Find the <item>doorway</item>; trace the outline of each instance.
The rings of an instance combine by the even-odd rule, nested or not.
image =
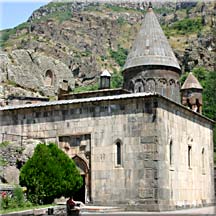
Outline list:
[[[86,161],[82,158],[79,156],[77,155],[72,158],[74,161],[79,171],[83,181],[83,184],[81,188],[74,194],[74,199],[77,201],[83,201],[81,202],[86,203],[90,201],[90,178],[89,167],[87,161]]]
[[[80,201],[84,203],[86,203],[85,196],[86,198],[86,190],[85,192],[86,185],[85,187],[86,184],[85,179],[85,175],[81,175],[83,182],[83,184],[81,188],[75,193],[73,197],[75,201]]]

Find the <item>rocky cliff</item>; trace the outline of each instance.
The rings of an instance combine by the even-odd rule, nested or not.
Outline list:
[[[139,1],[131,3],[116,1],[117,2],[99,4],[98,2],[76,2],[62,3],[52,2],[40,8],[34,12],[27,22],[20,25],[14,29],[2,31],[2,38],[1,43],[2,47],[0,63],[0,81],[3,88],[0,88],[0,97],[6,97],[12,94],[30,96],[52,96],[57,94],[62,84],[67,83],[71,91],[74,87],[90,85],[96,83],[98,76],[105,67],[112,72],[120,72],[128,51],[131,46],[136,34],[139,30],[147,6],[147,2],[140,3]],[[214,64],[215,38],[213,32],[215,25],[215,6],[213,2],[193,2],[165,3],[161,4],[160,1],[153,5],[155,11],[175,53],[178,59],[183,71],[189,71],[198,66],[202,66],[213,71]]]

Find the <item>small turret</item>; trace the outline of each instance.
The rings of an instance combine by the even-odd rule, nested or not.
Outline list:
[[[111,83],[110,84],[111,74],[108,72],[110,71],[104,70],[100,76],[100,80],[99,89],[110,89]]]
[[[181,92],[182,104],[188,107],[194,111],[200,113],[201,115],[202,111],[202,91],[203,89],[201,85],[195,76],[190,72],[182,87],[181,88]]]

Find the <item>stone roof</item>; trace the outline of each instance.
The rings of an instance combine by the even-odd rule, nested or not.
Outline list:
[[[29,108],[45,107],[50,106],[62,105],[73,104],[91,102],[96,102],[108,100],[115,100],[131,98],[137,98],[141,97],[157,95],[156,93],[144,92],[140,93],[124,94],[107,96],[95,97],[85,98],[66,100],[62,100],[46,102],[39,103],[33,104],[28,104],[20,105],[8,106],[0,107],[0,111],[9,110],[13,110]]]
[[[201,85],[195,76],[190,72],[182,87],[181,86],[181,90],[190,89],[203,89]]]
[[[156,16],[151,8],[149,8],[146,14],[141,27],[140,31],[137,36],[132,47],[131,51],[130,51],[123,69],[126,70],[133,67],[142,66],[154,65],[167,66],[173,67],[181,70],[177,60],[161,27],[158,21]]]
[[[176,104],[177,106],[181,107],[185,110],[187,110],[191,113],[195,114],[196,116],[200,116],[201,118],[206,120],[212,123],[214,123],[216,122],[202,115],[201,114],[190,109],[189,109],[181,104],[171,100],[168,98],[156,93],[146,92],[142,92],[140,93],[134,93],[118,95],[106,96],[100,97],[84,98],[80,99],[64,100],[55,101],[47,102],[32,104],[26,104],[22,105],[10,106],[0,107],[0,114],[2,115],[1,111],[10,111],[22,109],[30,109],[44,107],[73,104],[84,103],[92,102],[109,101],[117,100],[128,99],[143,98],[155,96],[163,99],[168,101],[172,104]]]
[[[107,71],[106,69],[102,72],[101,77],[111,77],[111,75],[108,70]]]

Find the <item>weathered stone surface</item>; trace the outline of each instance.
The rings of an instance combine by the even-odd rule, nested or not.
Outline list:
[[[77,103],[73,104],[39,107],[33,110],[29,108],[0,112],[0,131],[14,131],[14,128],[19,128],[15,117],[18,113],[20,120],[25,116],[25,121],[20,122],[22,131],[17,129],[17,133],[23,134],[23,144],[30,147],[25,147],[24,152],[33,148],[32,140],[38,140],[37,137],[42,137],[47,142],[54,138],[59,147],[73,159],[76,155],[79,168],[84,175],[86,169],[91,175],[86,178],[85,182],[92,183],[86,185],[89,197],[94,204],[109,205],[114,205],[118,204],[125,205],[136,203],[139,208],[147,210],[165,210],[172,209],[177,206],[180,208],[204,205],[203,201],[207,204],[214,203],[213,164],[213,157],[212,126],[210,121],[199,115],[181,106],[171,102],[164,98],[154,96],[135,98],[131,98],[119,100],[113,100]],[[145,118],[153,114],[142,108],[148,103],[152,108],[157,101],[157,107],[154,111],[158,114],[154,122],[146,122]],[[110,112],[104,112],[96,117],[91,113],[106,107],[115,105],[116,109]],[[121,164],[117,164],[117,152],[116,145],[119,141],[122,147]],[[192,146],[192,160],[191,170],[188,166],[188,145]],[[169,145],[171,138],[173,143],[173,162],[170,166],[170,158]],[[201,148],[205,148],[205,173],[203,173]],[[131,124],[137,129],[135,133],[131,134]],[[34,116],[35,124],[26,124]],[[135,104],[138,108],[131,114]],[[73,111],[79,109],[79,113]],[[31,137],[30,141],[27,137]]]
[[[19,169],[15,168],[17,167],[11,166],[7,166],[3,171],[4,174],[3,177],[7,183],[12,184],[19,184],[19,173],[20,173]]]
[[[21,160],[24,162],[28,160],[27,159],[31,158],[32,154],[33,155],[35,147],[38,146],[36,145],[42,142],[39,140],[32,140],[34,139],[30,140],[32,139],[25,141],[24,140],[23,147],[24,151],[23,149]]]
[[[1,67],[3,74],[7,74],[7,80],[5,76],[2,77],[2,81],[7,82],[8,79],[12,83],[26,89],[30,89],[34,91],[40,92],[42,94],[48,96],[56,95],[62,82],[66,80],[70,88],[73,89],[75,80],[74,81],[73,75],[66,65],[60,61],[56,60],[51,57],[46,56],[42,54],[35,52],[32,50],[25,50],[21,49],[19,50],[13,50],[11,54],[7,55],[5,52],[6,57],[3,60]],[[50,82],[47,83],[46,79],[50,79]],[[50,74],[47,75],[47,71],[51,71]],[[15,93],[18,94],[19,90]]]
[[[110,54],[111,50],[117,52],[119,47],[129,50],[144,16],[142,11],[148,7],[148,2],[129,2],[121,3],[118,1],[113,1],[109,5],[99,4],[95,2],[83,2],[79,4],[76,2],[71,2],[64,4],[44,6],[34,12],[29,20],[30,26],[22,29],[17,29],[15,34],[11,35],[4,48],[5,52],[9,55],[15,50],[19,49],[32,50],[39,55],[44,55],[62,62],[67,68],[67,70],[61,66],[62,71],[70,70],[73,75],[76,82],[76,86],[81,86],[91,84],[95,84],[99,75],[104,68],[110,69],[111,73],[115,69],[120,71],[120,66]],[[175,37],[170,36],[169,41],[174,50],[183,72],[190,71],[194,67],[205,65],[208,70],[213,70],[214,64],[214,49],[215,45],[213,31],[209,30],[197,34],[189,35],[178,35]],[[173,22],[179,21],[185,18],[191,18],[204,17],[207,28],[213,28],[215,25],[213,3],[209,2],[204,5],[195,3],[183,2],[174,3],[157,1],[152,5],[161,24],[172,26]],[[53,89],[44,87],[43,78],[34,67],[32,71],[35,72],[31,79],[37,81],[38,85],[33,84],[34,90],[41,91],[45,94],[56,92],[56,87]],[[11,69],[10,70],[11,75],[19,75],[23,70],[22,65],[13,65],[13,62],[7,57]],[[65,10],[71,12],[71,17],[58,23],[55,18],[55,13],[64,14]],[[5,81],[8,72],[1,58],[0,71],[0,81]],[[22,84],[24,88],[31,90],[31,81],[25,82],[17,78],[11,80],[17,79]],[[31,62],[31,61],[26,53],[24,61]],[[149,80],[149,86],[154,85],[154,81]],[[188,15],[185,11],[185,5],[188,5]],[[46,17],[54,15],[55,19]],[[121,7],[116,12],[115,7]],[[46,67],[39,69],[46,70]],[[12,72],[17,69],[17,73]]]

